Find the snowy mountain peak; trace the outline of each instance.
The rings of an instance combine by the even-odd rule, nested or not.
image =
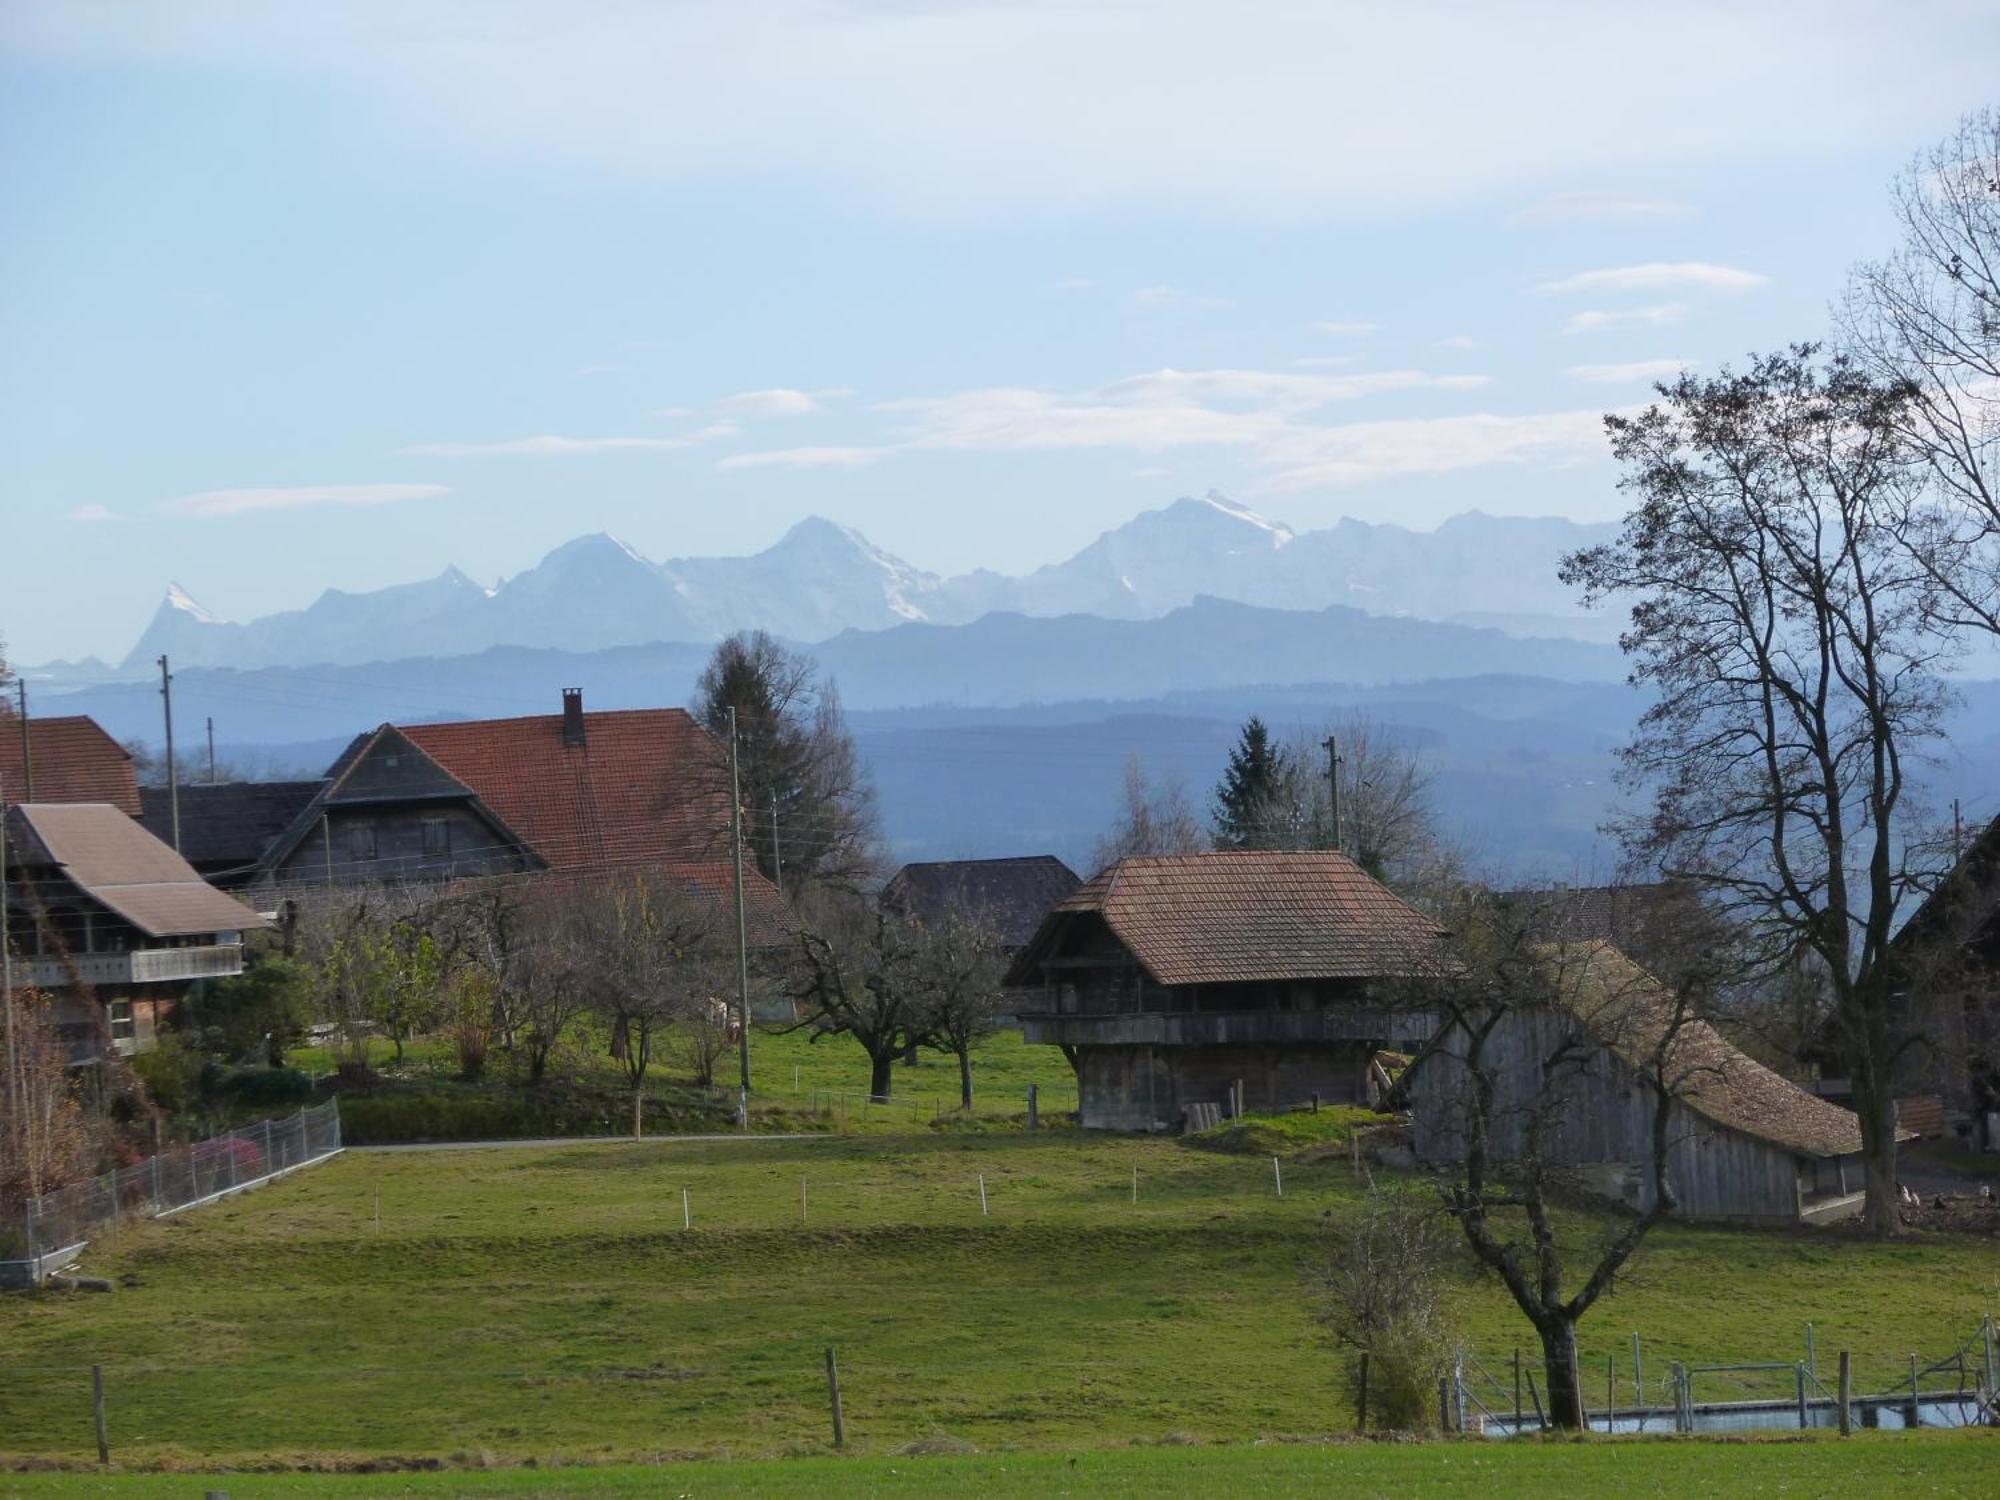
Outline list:
[[[184,614],[202,624],[214,624],[221,623],[219,619],[196,600],[178,582],[170,582],[166,591],[162,608]]]

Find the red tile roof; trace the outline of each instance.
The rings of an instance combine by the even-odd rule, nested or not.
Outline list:
[[[670,872],[693,888],[726,896],[731,892],[730,820],[724,751],[690,714],[680,708],[590,712],[583,714],[584,743],[565,746],[562,715],[396,726],[407,739],[467,787],[553,870],[576,871],[642,865]],[[745,915],[753,947],[783,942],[794,926],[780,894],[745,858]]]
[[[1302,979],[1384,977],[1429,972],[1442,960],[1443,929],[1389,891],[1346,856],[1334,852],[1218,851],[1203,854],[1129,858],[1111,866],[1054,907],[1044,932],[1066,913],[1097,912],[1137,960],[1163,985]]]
[[[31,717],[27,721],[35,803],[108,803],[135,819],[141,814],[141,800],[130,755],[89,716]],[[27,770],[23,761],[19,718],[0,718],[0,789],[8,802],[28,801]]]

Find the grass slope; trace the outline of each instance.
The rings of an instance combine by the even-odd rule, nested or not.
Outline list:
[[[851,1448],[867,1456],[938,1438],[994,1449],[1090,1449],[1185,1436],[1208,1442],[1345,1431],[1351,1399],[1298,1291],[1322,1212],[1358,1191],[1338,1153],[1307,1151],[1288,1161],[1284,1199],[1274,1197],[1268,1161],[1147,1140],[1014,1132],[346,1156],[240,1199],[131,1229],[91,1253],[88,1269],[121,1282],[116,1295],[0,1298],[0,1451],[74,1459],[90,1453],[88,1364],[106,1365],[114,1453],[127,1464],[395,1455],[551,1461],[813,1454],[827,1446],[822,1349],[840,1347]],[[1826,1235],[1672,1228],[1657,1233],[1636,1267],[1584,1326],[1585,1370],[1628,1357],[1630,1330],[1645,1334],[1650,1386],[1676,1360],[1793,1359],[1811,1319],[1822,1351],[1855,1350],[1860,1389],[1887,1387],[1910,1349],[1941,1355],[1974,1328],[2000,1287],[2000,1246],[1955,1237],[1877,1245]],[[1456,1294],[1467,1339],[1495,1359],[1524,1338],[1525,1326],[1495,1286],[1467,1278]],[[980,1217],[976,1182],[984,1174],[993,1213]],[[1577,1217],[1570,1231],[1589,1237],[1604,1221]],[[685,1187],[695,1226],[680,1227]]]

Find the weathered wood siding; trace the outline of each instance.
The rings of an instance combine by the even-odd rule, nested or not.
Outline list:
[[[1235,1082],[1243,1082],[1246,1108],[1262,1112],[1308,1102],[1315,1093],[1328,1104],[1362,1102],[1369,1047],[1350,1043],[1184,1047],[1099,1045],[1078,1048],[1080,1116],[1084,1128],[1125,1130],[1178,1129],[1184,1105],[1199,1102],[1223,1104]]]
[[[1642,1208],[1650,1202],[1652,1095],[1640,1076],[1606,1048],[1596,1047],[1581,1067],[1565,1068],[1549,1088],[1555,1104],[1545,1115],[1544,1160],[1579,1169],[1584,1185]],[[1800,1213],[1800,1159],[1788,1148],[1716,1125],[1676,1102],[1669,1127],[1669,1176],[1681,1213],[1689,1217],[1767,1222],[1796,1222]],[[1544,1087],[1543,1066],[1575,1024],[1569,1016],[1551,1009],[1521,1011],[1503,1020],[1482,1048],[1482,1062],[1497,1086],[1491,1151],[1502,1163],[1522,1156],[1530,1106]],[[1461,1032],[1419,1064],[1408,1083],[1415,1151],[1426,1163],[1447,1164],[1462,1160],[1469,1079]]]

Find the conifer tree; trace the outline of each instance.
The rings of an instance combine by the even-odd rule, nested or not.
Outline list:
[[[1282,847],[1286,842],[1276,824],[1292,800],[1286,795],[1292,776],[1290,757],[1275,743],[1261,718],[1253,715],[1244,725],[1215,794],[1215,843],[1222,848]]]

